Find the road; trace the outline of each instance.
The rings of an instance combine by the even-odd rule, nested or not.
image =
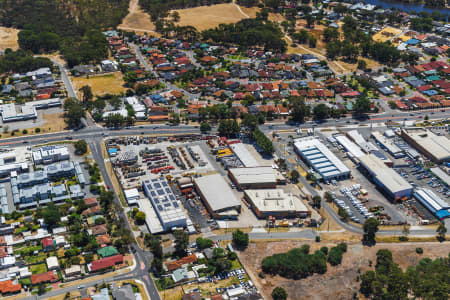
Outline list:
[[[102,139],[108,136],[141,135],[169,135],[199,133],[199,129],[192,126],[181,125],[177,126],[155,125],[135,126],[118,130],[113,130],[87,125],[89,126],[80,130],[3,139],[0,141],[0,146],[34,145],[64,140],[68,138],[73,139],[84,139],[89,145],[94,159],[98,164],[106,185],[112,187],[112,182],[106,170],[105,159],[102,154]],[[160,300],[157,289],[148,272],[153,256],[151,252],[140,249],[137,244],[133,244],[136,266],[133,270],[123,274],[96,281],[91,281],[87,284],[82,284],[86,287],[105,282],[110,282],[123,279],[141,279],[152,300]],[[318,128],[336,126],[346,126],[348,121],[352,123],[356,122],[350,118],[346,118],[339,120],[328,120],[328,122],[318,124],[307,122],[298,125],[280,124],[262,125],[261,129],[267,134],[274,130],[293,130],[297,128],[310,128],[314,126]],[[300,238],[313,239],[318,233],[310,228],[300,231],[276,232],[250,232],[250,239],[295,239]],[[418,113],[411,116],[407,113],[396,113],[389,115],[383,113],[372,117],[358,124],[380,123],[392,119],[402,120],[406,118],[410,120],[420,120]],[[358,234],[363,233],[361,228],[341,221],[330,206],[324,202],[323,206],[332,218],[345,230]],[[64,294],[77,289],[77,285],[52,291],[42,296],[34,296],[26,299],[42,299],[52,296]],[[424,230],[410,229],[410,236],[433,236],[437,233],[433,230]],[[402,235],[401,230],[382,230],[377,234],[384,235]],[[299,177],[304,186],[314,195],[318,192],[310,186],[303,177]],[[215,240],[231,240],[231,234],[210,236]],[[431,118],[447,117],[449,113],[435,112]],[[117,215],[124,220],[125,226],[130,229],[129,225],[122,210]],[[114,200],[121,208],[121,206],[117,193]],[[277,149],[277,153],[281,158],[283,154]],[[289,168],[293,168],[294,164],[289,164]],[[355,124],[351,126],[359,126]]]

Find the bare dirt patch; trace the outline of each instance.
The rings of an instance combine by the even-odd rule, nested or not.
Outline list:
[[[176,10],[180,15],[180,21],[176,24],[182,26],[187,26],[189,25],[194,27],[199,31],[217,27],[220,24],[226,24],[235,23],[248,17],[244,16],[245,12],[241,13],[238,7],[232,3],[225,4],[220,4],[208,6],[203,6],[192,8]],[[249,16],[251,17],[256,14],[256,11],[250,13]]]
[[[153,23],[151,22],[150,15],[144,11],[142,9],[139,5],[138,0],[131,0],[129,8],[129,14],[123,19],[122,24],[118,25],[118,29],[129,31],[134,31],[140,34],[148,32],[154,34],[155,27]]]
[[[358,243],[349,244],[348,249],[343,258],[342,264],[336,267],[328,266],[328,272],[324,275],[314,275],[302,280],[293,280],[287,279],[277,276],[272,277],[268,275],[262,280],[258,275],[263,258],[276,253],[282,253],[305,244],[311,244],[311,253],[323,246],[331,247],[336,244],[330,243],[312,243],[297,241],[282,241],[280,242],[266,242],[250,243],[248,249],[239,253],[239,257],[249,274],[251,278],[262,294],[265,299],[271,299],[270,294],[275,286],[279,286],[284,287],[289,295],[288,299],[352,299],[354,291],[359,290],[359,284],[356,280],[359,268],[362,273],[370,269],[369,262],[372,261],[374,266],[376,259],[376,252],[381,249],[389,249],[393,254],[394,261],[397,263],[405,270],[408,266],[417,264],[420,259],[424,257],[436,258],[448,255],[450,243],[419,243],[397,244],[378,244],[373,247],[365,247]],[[415,247],[422,247],[424,251],[424,255],[419,255],[415,253]]]
[[[81,95],[79,89],[83,86],[87,85],[90,86],[94,95],[117,94],[125,92],[123,77],[121,72],[119,71],[110,74],[95,76],[90,76],[89,78],[83,77],[70,77],[75,90],[80,97]]]
[[[13,28],[9,28],[0,26],[0,50],[4,50],[8,48],[10,48],[16,51],[19,47],[18,42],[18,36],[19,30]]]

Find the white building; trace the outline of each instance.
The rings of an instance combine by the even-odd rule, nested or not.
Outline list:
[[[124,191],[125,198],[127,202],[130,206],[132,205],[136,205],[138,200],[139,200],[139,193],[137,189],[136,188],[132,189],[124,190]]]
[[[267,167],[238,168],[231,168],[227,171],[230,178],[240,189],[255,188],[275,188],[277,184],[281,184],[285,183],[285,178],[276,170],[269,166]]]
[[[54,270],[58,270],[59,269],[59,265],[58,260],[56,256],[51,256],[47,258],[46,259],[47,269],[50,271]]]
[[[256,215],[260,218],[267,218],[268,216],[281,217],[307,217],[310,213],[309,209],[303,204],[299,198],[290,193],[286,193],[281,189],[258,189],[256,190],[244,190],[244,198],[248,201]]]
[[[214,218],[222,218],[235,219],[238,217],[241,207],[241,202],[234,193],[230,186],[220,174],[214,174],[195,178],[194,181],[195,186],[208,210]]]
[[[157,179],[146,180],[142,183],[145,195],[149,198],[154,210],[155,211],[162,226],[165,231],[171,230],[174,227],[187,227],[187,218],[180,200],[177,200],[166,179],[162,177]],[[146,219],[150,214],[146,212]]]
[[[413,188],[403,177],[394,170],[390,168],[381,160],[373,154],[369,154],[359,158],[361,166],[379,188],[383,190],[388,197],[396,201],[402,198],[408,198],[412,195]]]
[[[35,165],[42,164],[49,164],[55,162],[66,160],[70,159],[70,154],[68,149],[66,146],[56,145],[52,145],[50,146],[46,146],[33,150],[32,154],[33,160]]]

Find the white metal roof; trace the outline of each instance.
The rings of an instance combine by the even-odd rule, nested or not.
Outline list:
[[[285,193],[282,189],[256,189],[254,190],[245,190],[246,195],[257,208],[260,212],[281,212],[285,211],[306,212],[308,211],[307,207],[302,203],[300,199],[293,195]]]
[[[241,204],[240,200],[236,196],[230,186],[220,174],[214,174],[196,178],[195,177],[194,181],[197,187],[201,192],[203,196],[213,211],[219,211],[229,209],[240,206]]]
[[[253,155],[250,152],[244,144],[240,143],[238,143],[230,145],[230,147],[233,152],[239,159],[245,167],[259,167],[260,165]]]
[[[254,167],[252,168],[232,168],[228,170],[238,182],[239,184],[260,183],[277,183],[276,171],[271,167]]]
[[[321,141],[316,138],[306,137],[308,138],[304,138],[296,139],[294,143],[295,148],[304,155],[315,170],[323,175],[323,172],[328,172],[332,170],[331,167],[328,167],[323,170],[317,167],[317,163],[320,158],[320,162],[329,161],[334,167],[332,168],[337,170],[341,173],[348,173],[350,172],[349,168],[330,151]]]
[[[412,129],[407,129],[402,131],[428,152],[441,161],[450,160],[450,140],[443,136],[439,136],[428,130],[420,128],[416,128]]]
[[[368,169],[370,173],[390,191],[395,194],[402,191],[410,189],[412,190],[412,186],[401,176],[391,168],[387,167],[384,162],[372,154],[368,154],[359,158],[361,163]]]

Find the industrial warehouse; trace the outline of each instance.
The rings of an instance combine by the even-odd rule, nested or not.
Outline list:
[[[194,181],[195,186],[209,212],[214,218],[221,219],[237,219],[241,208],[241,201],[236,196],[230,186],[220,174],[214,174],[195,178]]]
[[[435,163],[450,162],[450,140],[443,136],[439,136],[430,131],[426,129],[420,128],[409,128],[401,130],[401,135],[406,141],[429,159]]]
[[[277,184],[285,184],[285,178],[276,170],[271,167],[254,167],[252,168],[229,168],[228,173],[230,178],[237,187],[241,190],[245,189],[268,188],[275,188]]]
[[[275,217],[305,217],[311,214],[307,207],[302,203],[300,199],[290,193],[286,193],[281,189],[259,189],[255,190],[245,190],[244,195],[245,199],[249,202],[255,214],[259,218],[266,218],[270,216]]]
[[[414,197],[429,210],[439,219],[442,220],[445,218],[450,217],[450,213],[448,210],[450,209],[450,205],[437,196],[434,192],[428,189],[423,188],[421,189],[417,189],[414,193]]]
[[[360,166],[362,167],[363,171],[367,173],[377,186],[381,188],[389,198],[395,201],[402,199],[406,199],[410,197],[412,192],[413,188],[406,180],[391,168],[385,165],[385,163],[374,155],[372,154],[368,154],[359,158],[360,162]]]
[[[187,224],[187,218],[182,205],[176,198],[167,181],[164,177],[146,180],[142,183],[145,195],[149,198],[164,231],[170,230],[171,228],[176,227],[184,228]],[[149,223],[154,222],[155,221],[149,221]]]
[[[350,169],[342,163],[319,139],[312,137],[307,137],[294,140],[294,144],[295,150],[306,163],[313,168],[316,173],[325,181],[346,179],[350,177]]]

